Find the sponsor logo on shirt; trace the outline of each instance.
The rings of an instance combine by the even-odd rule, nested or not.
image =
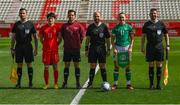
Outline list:
[[[77,28],[79,27],[74,27],[75,30],[79,29]]]

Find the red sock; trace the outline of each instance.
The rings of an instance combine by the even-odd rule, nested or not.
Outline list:
[[[58,80],[58,70],[54,70],[54,83],[57,84]]]
[[[44,76],[45,84],[48,85],[49,76],[49,72],[48,69],[45,69],[44,72]]]

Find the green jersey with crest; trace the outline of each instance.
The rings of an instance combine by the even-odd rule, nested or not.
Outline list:
[[[125,46],[129,45],[130,43],[130,37],[129,36],[132,31],[132,26],[126,23],[122,25],[120,24],[116,25],[112,30],[112,34],[116,37],[115,40],[116,38],[115,43],[116,45],[124,47]]]

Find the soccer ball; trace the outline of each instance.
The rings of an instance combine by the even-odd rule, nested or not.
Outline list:
[[[104,91],[110,91],[111,89],[111,87],[109,83],[107,82],[103,82],[101,85],[101,90]]]

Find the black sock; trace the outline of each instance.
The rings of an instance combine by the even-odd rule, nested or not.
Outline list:
[[[32,83],[33,75],[33,69],[34,68],[30,67],[28,69],[29,83]]]
[[[106,69],[101,69],[101,75],[104,82],[107,81]]]
[[[80,83],[80,79],[79,81],[80,77],[80,68],[75,68],[75,72],[76,82],[78,85]]]
[[[64,81],[66,84],[68,79],[69,73],[69,68],[64,68]]]
[[[95,73],[95,69],[90,69],[89,74],[89,82],[92,83],[94,78]]]
[[[162,67],[157,67],[157,86],[160,86],[161,77],[162,71],[162,69],[161,71]]]
[[[149,67],[149,75],[150,85],[151,87],[154,83],[153,84],[154,78],[154,67]]]
[[[17,85],[18,83],[20,86],[21,82],[22,72],[22,68],[17,68],[18,81]]]

